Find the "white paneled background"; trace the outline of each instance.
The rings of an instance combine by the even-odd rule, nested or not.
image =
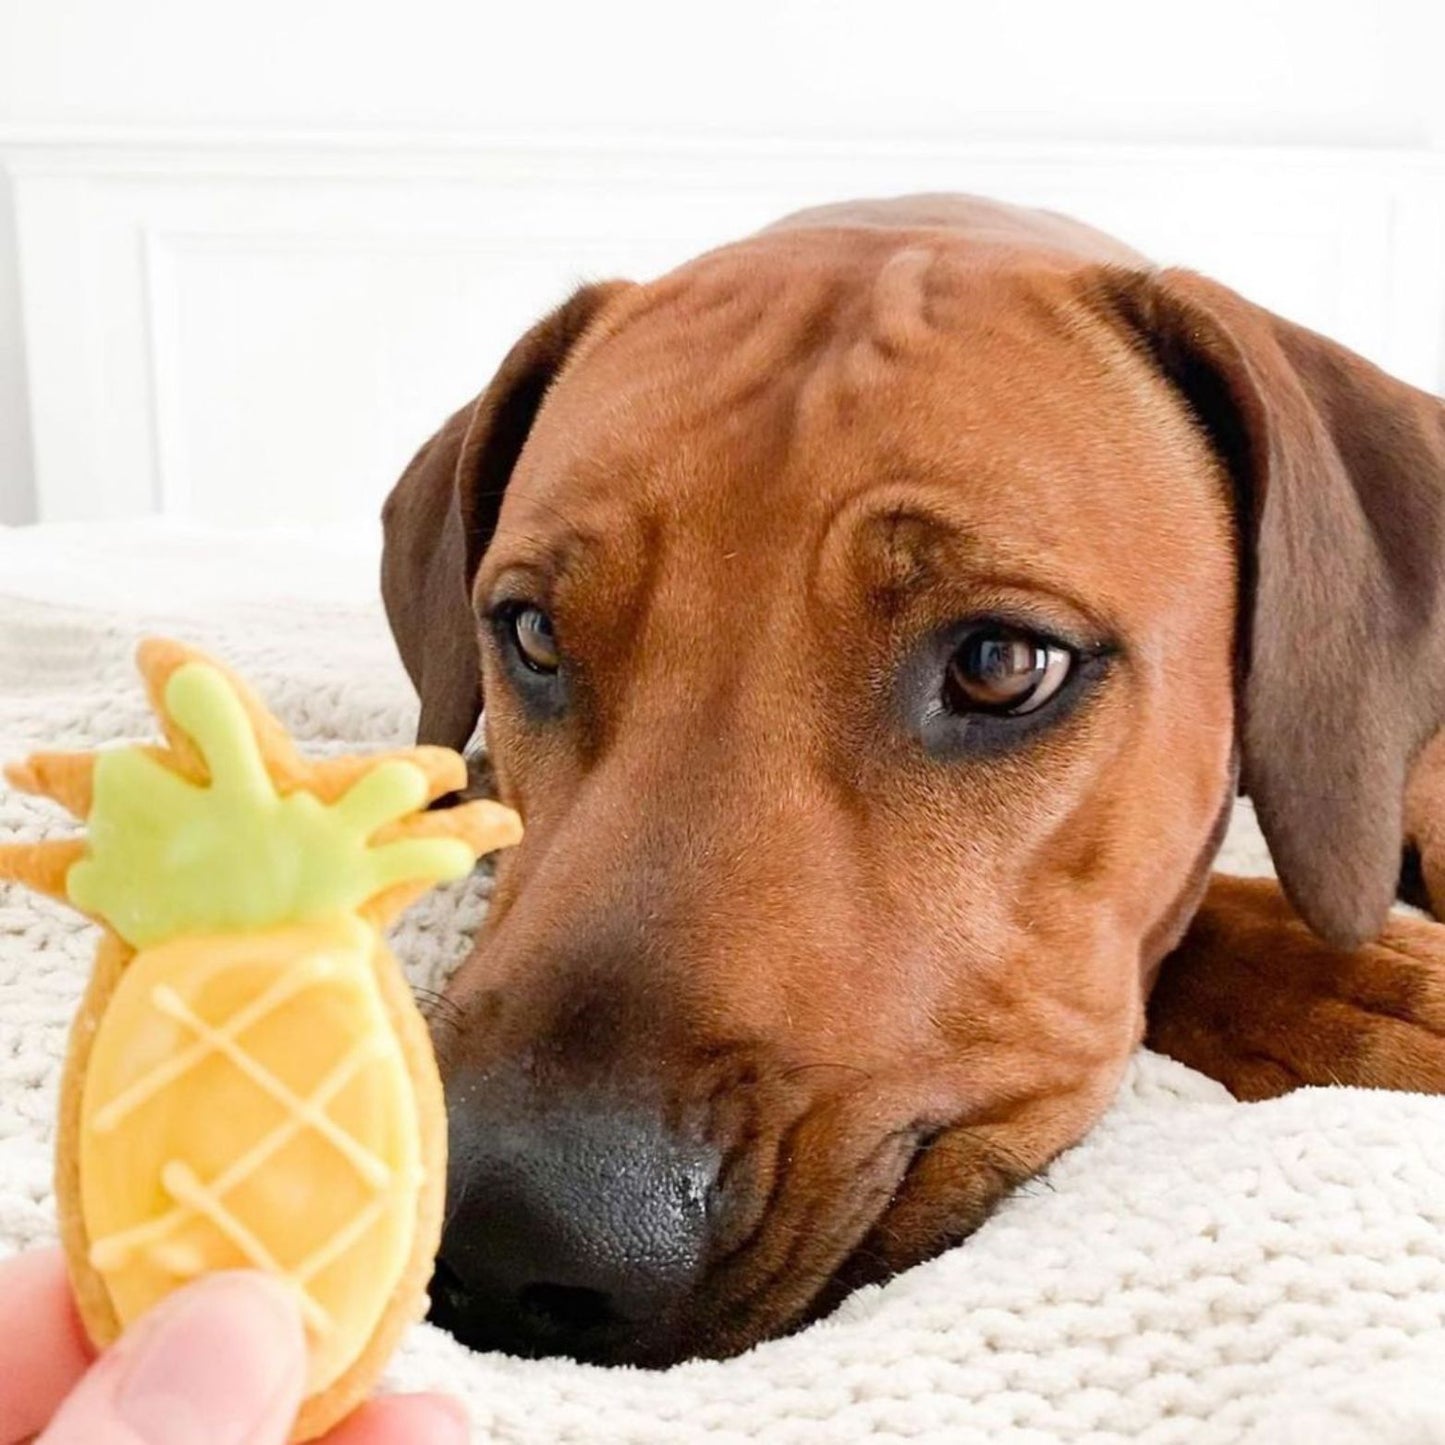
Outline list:
[[[1435,74],[1445,23],[1430,0],[1223,0],[1209,8],[1130,3],[796,0],[688,6],[656,0],[502,8],[489,3],[251,0],[244,8],[170,0],[0,0],[0,522],[171,514],[221,523],[342,523],[369,517],[417,443],[485,380],[515,334],[584,277],[645,276],[798,206],[853,195],[959,188],[1062,209],[1115,232],[1162,260],[1197,266],[1435,391],[1445,383],[1445,99]]]

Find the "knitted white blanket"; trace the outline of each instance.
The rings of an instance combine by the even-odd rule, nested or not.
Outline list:
[[[857,1294],[830,1321],[726,1363],[702,1362],[655,1374],[472,1355],[429,1326],[416,1327],[391,1372],[397,1385],[438,1385],[461,1394],[473,1408],[478,1442],[637,1442],[1068,1441],[1445,1442],[1445,1098],[1311,1090],[1271,1104],[1239,1106],[1207,1080],[1158,1057],[1141,1056],[1108,1119],[959,1249],[886,1285]],[[373,596],[375,536],[236,540],[141,527],[0,532],[0,756],[15,756],[41,744],[76,747],[153,734],[130,660],[134,639],[148,630],[183,636],[224,656],[252,679],[304,745],[328,751],[407,741],[415,709]],[[65,1028],[89,966],[91,931],[57,907],[14,890],[0,890],[0,1252],[51,1238],[50,1135]],[[459,956],[484,904],[475,886],[437,895],[401,924],[397,950],[417,981],[436,985]],[[47,805],[0,795],[0,837],[38,834],[59,826]],[[1246,816],[1230,838],[1229,863],[1260,872],[1263,852]]]

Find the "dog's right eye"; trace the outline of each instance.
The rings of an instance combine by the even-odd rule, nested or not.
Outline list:
[[[946,705],[955,713],[982,712],[996,715],[1017,716],[1033,712],[1051,700],[1066,683],[1075,655],[1067,648],[1035,634],[1001,626],[991,626],[969,635],[951,658],[945,677],[944,693]]]
[[[1068,642],[1026,621],[984,616],[962,619],[923,639],[908,655],[898,677],[898,699],[908,725],[934,758],[950,760],[972,758],[1020,746],[1040,731],[1065,718],[1107,672],[1117,648],[1110,642],[1083,638]]]
[[[555,674],[561,666],[561,657],[551,620],[541,608],[528,604],[511,609],[506,620],[507,631],[518,656],[524,665],[535,672],[547,675]]]

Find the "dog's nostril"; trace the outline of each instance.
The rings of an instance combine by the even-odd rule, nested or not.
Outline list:
[[[543,1283],[525,1286],[519,1293],[517,1304],[519,1314],[539,1335],[563,1338],[582,1337],[613,1322],[615,1314],[607,1295],[600,1291],[585,1287]]]

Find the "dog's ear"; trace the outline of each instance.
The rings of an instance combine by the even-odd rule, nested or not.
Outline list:
[[[1409,767],[1423,744],[1445,722],[1445,403],[1390,377],[1340,345],[1273,315],[1192,272],[1111,277],[1111,303],[1185,399],[1229,469],[1236,489],[1241,551],[1239,715],[1243,789],[1251,796],[1285,890],[1303,919],[1326,941],[1350,948],[1378,934],[1400,879],[1403,798]]]
[[[485,392],[449,419],[421,448],[389,495],[383,510],[382,592],[394,638],[422,703],[417,741],[462,749],[478,721],[482,700],[477,627],[471,593],[478,565],[496,527],[505,488],[549,388],[573,350],[615,295],[632,287],[630,282],[588,284],[526,332],[512,347]]]

